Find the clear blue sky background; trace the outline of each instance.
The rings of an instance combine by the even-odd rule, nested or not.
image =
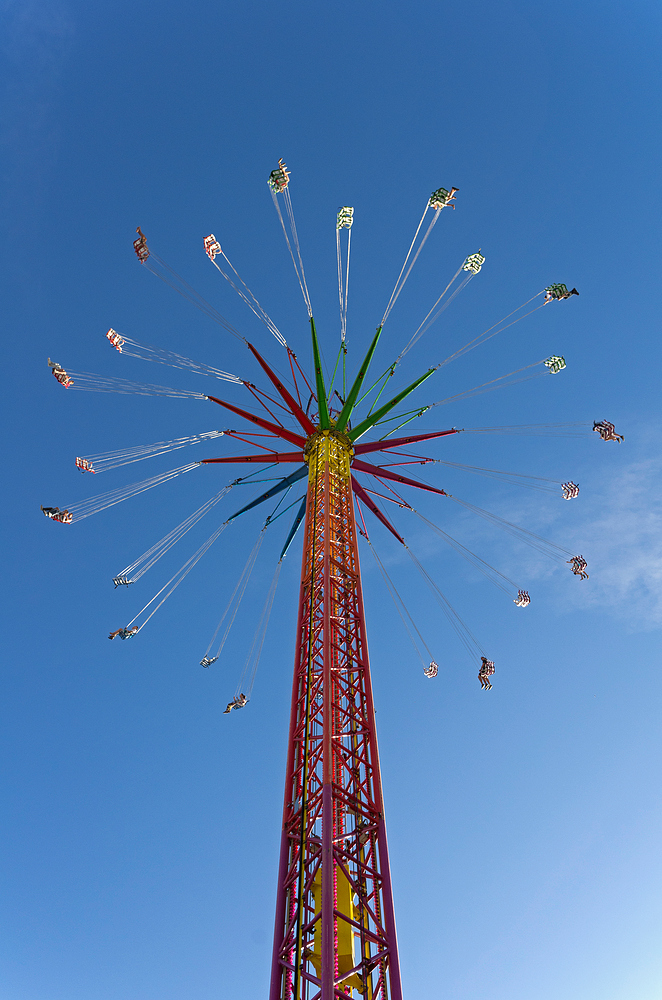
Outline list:
[[[39,504],[68,504],[204,455],[201,448],[92,478],[75,471],[73,457],[228,426],[220,411],[204,402],[65,392],[49,377],[47,355],[72,368],[214,392],[222,384],[121,357],[103,339],[108,326],[259,381],[248,351],[138,266],[130,244],[139,223],[155,249],[281,366],[284,354],[203,257],[202,237],[212,230],[306,364],[310,363],[306,317],[264,180],[280,156],[286,158],[316,318],[329,361],[338,337],[333,214],[342,203],[356,206],[348,345],[355,365],[380,317],[426,198],[439,185],[459,187],[457,212],[445,211],[385,330],[378,363],[389,363],[465,255],[482,247],[487,266],[402,365],[403,383],[553,280],[578,286],[581,297],[555,305],[439,374],[418,397],[428,403],[555,352],[567,357],[566,372],[436,411],[425,426],[480,426],[609,418],[626,436],[622,446],[586,439],[459,436],[431,447],[436,457],[580,482],[581,496],[572,503],[439,467],[431,475],[438,485],[586,555],[592,578],[581,581],[440,499],[421,500],[420,508],[532,592],[532,606],[523,612],[403,511],[391,514],[498,665],[493,692],[481,694],[475,670],[395,542],[376,524],[373,538],[441,665],[438,679],[426,681],[365,547],[364,579],[405,993],[421,1000],[654,1000],[662,996],[659,628],[662,621],[660,515],[660,8],[655,3],[403,3],[265,4],[3,0],[2,9],[3,310],[6,473],[4,558],[3,1000],[233,1000],[267,995],[301,542],[287,559],[250,708],[224,718],[287,525],[271,528],[224,662],[205,672],[197,665],[263,520],[260,511],[237,522],[134,641],[109,643],[105,634],[128,620],[235,505],[238,490],[135,587],[114,591],[109,578],[215,492],[229,476],[209,467],[68,528],[42,518]]]

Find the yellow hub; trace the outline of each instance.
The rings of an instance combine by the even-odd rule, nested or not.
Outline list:
[[[309,467],[309,482],[313,482],[328,467],[339,479],[346,480],[350,479],[350,465],[354,453],[351,440],[343,432],[331,430],[317,430],[307,439],[304,449],[304,458]]]

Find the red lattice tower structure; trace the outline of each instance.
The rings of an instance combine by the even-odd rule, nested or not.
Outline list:
[[[309,469],[306,516],[278,886],[270,1000],[294,1000],[306,996],[330,1000],[357,990],[365,997],[401,999],[401,987],[370,673],[350,469],[351,441],[341,432],[326,430],[311,435],[306,447]]]
[[[259,454],[202,460],[206,463],[297,463],[300,468],[232,516],[236,517],[307,476],[304,540],[269,1000],[330,1000],[360,996],[370,1000],[401,1000],[402,994],[361,581],[354,499],[358,497],[404,545],[404,541],[365,489],[355,480],[354,471],[445,495],[443,491],[362,459],[363,454],[388,451],[406,444],[456,433],[455,429],[364,443],[357,443],[372,426],[434,372],[433,368],[353,428],[349,421],[382,330],[378,329],[340,412],[332,415],[325,390],[315,325],[311,318],[317,414],[311,419],[252,345],[247,345],[301,429],[292,431],[215,397],[207,397],[300,450],[285,453],[265,448]]]

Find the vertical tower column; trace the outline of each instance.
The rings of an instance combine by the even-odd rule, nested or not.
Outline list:
[[[270,1000],[331,1000],[362,997],[366,1000],[401,1000],[402,996],[385,826],[350,472],[351,441],[334,429],[315,432],[306,448],[309,470],[305,529],[276,910]]]

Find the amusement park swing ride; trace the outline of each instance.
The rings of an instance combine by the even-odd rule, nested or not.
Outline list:
[[[584,423],[472,429],[452,428],[413,434],[409,425],[432,408],[539,376],[558,375],[566,366],[563,356],[551,355],[442,401],[408,409],[401,406],[438,370],[534,313],[579,294],[562,283],[549,285],[388,399],[385,391],[402,360],[457,295],[479,274],[486,259],[479,250],[466,257],[394,362],[377,378],[367,378],[384,326],[424,246],[444,209],[455,209],[456,188],[439,188],[430,196],[377,329],[356,372],[348,373],[346,333],[353,207],[341,207],[335,219],[341,338],[333,374],[327,386],[290,194],[290,173],[281,159],[267,180],[307,311],[312,345],[313,371],[307,374],[283,335],[230,262],[213,233],[202,240],[207,257],[286,351],[290,377],[288,387],[255,347],[150,248],[140,228],[133,247],[140,262],[247,347],[270,391],[232,374],[161,348],[143,345],[111,328],[105,336],[117,352],[242,386],[254,399],[250,411],[216,395],[71,371],[48,359],[54,379],[68,389],[197,399],[214,403],[249,427],[209,432],[75,459],[80,472],[96,474],[226,436],[258,449],[249,454],[206,458],[65,507],[41,507],[47,517],[64,525],[73,523],[205,465],[250,464],[258,469],[229,483],[112,579],[116,587],[132,586],[237,485],[284,464],[288,474],[225,520],[129,623],[109,633],[110,640],[136,637],[233,520],[269,500],[277,501],[262,528],[200,664],[208,669],[219,659],[244,596],[267,528],[279,517],[296,507],[236,690],[224,713],[229,715],[249,704],[284,557],[303,524],[303,549],[269,1000],[402,999],[402,994],[359,561],[358,534],[365,539],[430,681],[438,676],[438,666],[369,536],[363,510],[370,511],[405,549],[476,666],[482,690],[491,690],[495,667],[486,652],[384,512],[383,500],[414,514],[524,609],[531,603],[529,593],[416,510],[401,492],[419,489],[457,504],[588,579],[586,559],[532,532],[399,470],[404,465],[436,463],[552,492],[569,501],[578,497],[579,485],[442,461],[408,450],[459,433],[583,434],[592,428]],[[592,425],[603,441],[622,441],[613,424],[603,419]],[[283,507],[291,492],[302,494]]]

